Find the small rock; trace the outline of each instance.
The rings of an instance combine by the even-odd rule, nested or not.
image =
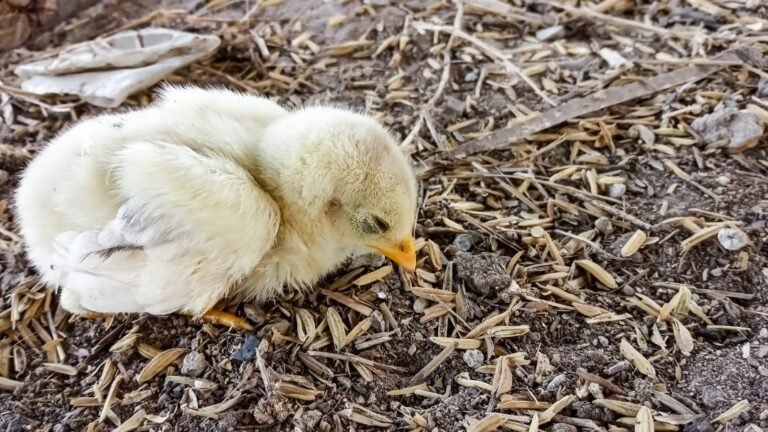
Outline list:
[[[472,369],[476,369],[483,365],[484,357],[483,353],[479,350],[476,349],[466,350],[462,357],[465,363]]]
[[[714,430],[710,422],[704,415],[694,418],[694,420],[687,424],[683,430],[683,432],[711,432]]]
[[[563,384],[568,380],[566,379],[568,379],[566,374],[560,374],[556,376],[547,384],[546,389],[548,391],[553,391],[557,389]]]
[[[0,169],[0,186],[2,186],[6,184],[9,180],[10,179],[10,175],[7,171]]]
[[[715,269],[711,269],[709,273],[710,275],[715,277],[719,277],[723,275],[723,269],[721,268],[713,268]]]
[[[768,345],[763,345],[759,347],[755,353],[755,357],[760,358],[764,358],[768,356]]]
[[[609,340],[606,337],[602,336],[598,336],[597,338],[600,345],[604,347],[608,347],[610,344]]]
[[[697,395],[701,403],[706,407],[712,409],[727,405],[729,401],[724,393],[720,389],[715,386],[707,386],[703,388],[699,391]]]
[[[22,422],[21,418],[15,418],[9,422],[5,430],[7,432],[21,432],[24,430],[24,426]]]
[[[701,117],[691,123],[691,127],[700,134],[705,144],[711,144],[728,139],[727,149],[732,152],[739,152],[753,147],[757,145],[763,133],[765,126],[761,119],[749,111],[732,108],[727,108]]]
[[[207,362],[204,355],[196,351],[191,351],[183,359],[181,371],[182,375],[194,377],[199,377],[205,370],[207,366]]]
[[[716,178],[716,182],[721,185],[723,186],[727,186],[731,181],[730,177],[729,177],[725,175],[721,175]]]
[[[612,198],[619,198],[624,195],[627,189],[626,185],[622,183],[618,183],[616,184],[610,185],[608,191],[608,195]]]
[[[372,326],[376,331],[381,332],[385,331],[387,327],[386,326],[386,322],[381,311],[375,310],[370,316],[372,322]]]
[[[261,341],[258,337],[250,334],[246,336],[245,340],[236,353],[232,356],[232,360],[243,361],[241,362],[253,361],[256,357],[256,352]]]
[[[577,418],[581,418],[603,422],[609,422],[613,420],[613,416],[609,411],[587,401],[574,401],[571,406],[571,411],[575,413]]]
[[[572,425],[564,423],[554,423],[546,430],[549,432],[578,432],[578,428]]]
[[[768,77],[765,77],[761,78],[758,84],[757,93],[756,93],[758,97],[768,97]]]
[[[612,68],[616,68],[621,67],[626,65],[628,66],[632,65],[632,62],[628,60],[618,52],[609,48],[603,48],[598,51],[598,53],[606,62]]]
[[[443,102],[442,106],[446,111],[447,113],[456,114],[463,114],[465,107],[465,100],[457,98],[446,94],[443,98],[444,102]]]
[[[630,297],[635,295],[635,289],[632,287],[628,285],[626,285],[621,288],[621,290],[622,294],[626,296],[630,296]]]
[[[418,298],[414,301],[413,306],[413,311],[416,313],[421,313],[425,310],[428,305],[428,301],[422,298]]]
[[[608,375],[612,376],[629,369],[630,365],[628,361],[624,360],[612,365],[605,369],[605,373]]]
[[[654,144],[655,140],[655,135],[653,131],[649,128],[643,125],[639,125],[630,126],[629,133],[630,137],[635,138],[639,138],[644,144],[649,145]]]
[[[242,413],[228,412],[219,416],[216,430],[227,431],[235,430],[235,426],[237,426],[241,421],[240,416],[241,418]]]
[[[723,228],[718,233],[717,239],[725,249],[732,251],[737,251],[743,248],[749,243],[749,239],[744,232],[737,228]]]
[[[313,431],[318,429],[316,427],[322,418],[323,414],[320,410],[308,410],[302,414],[298,421],[300,425],[300,429],[303,431]]]
[[[470,234],[463,233],[457,235],[454,240],[453,244],[459,251],[466,252],[470,250],[472,246],[472,235]]]
[[[464,77],[464,81],[467,82],[473,82],[477,80],[478,79],[478,75],[476,71],[469,71]]]
[[[764,328],[766,327],[760,329],[758,336],[759,339],[768,340],[768,328]]]
[[[538,40],[543,41],[549,41],[554,39],[561,38],[565,33],[565,28],[561,25],[558,25],[546,28],[537,31],[535,35]]]
[[[614,230],[611,221],[604,217],[600,217],[595,221],[594,225],[599,231],[605,235],[610,235]]]

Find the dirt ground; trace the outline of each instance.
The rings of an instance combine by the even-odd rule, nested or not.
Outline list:
[[[659,431],[761,431],[768,428],[768,153],[764,134],[755,147],[736,154],[697,131],[693,121],[726,108],[745,110],[763,123],[768,118],[768,6],[759,1],[737,0],[561,2],[565,8],[544,2],[337,0],[310,3],[302,1],[114,1],[101,3],[1,58],[0,203],[0,267],[0,431],[197,430],[514,430],[564,432],[583,430],[632,430],[649,408]],[[403,140],[422,179],[417,231],[420,267],[414,275],[397,269],[362,283],[358,279],[388,264],[377,257],[358,259],[317,287],[327,289],[263,305],[236,305],[235,310],[257,328],[251,335],[181,317],[117,316],[105,321],[67,316],[27,266],[10,207],[19,174],[38,149],[74,120],[103,111],[70,97],[37,97],[21,92],[12,68],[47,49],[149,24],[219,35],[223,43],[214,56],[176,72],[168,81],[219,85],[264,94],[290,106],[319,101],[343,104],[375,115]],[[556,104],[665,74],[702,58],[719,68],[700,79],[570,119],[520,140],[458,158],[450,150],[504,128],[513,128],[552,107],[504,63],[507,57]],[[364,331],[337,351],[327,318],[332,307],[348,329]],[[729,251],[718,238],[725,228],[747,237],[749,243]],[[140,383],[151,362],[176,353],[152,378]],[[448,38],[460,7],[460,28],[477,39]],[[622,253],[637,230],[646,235],[634,253]],[[738,48],[739,60],[724,64],[710,59]],[[152,92],[132,96],[125,108],[149,103]],[[442,83],[446,49],[450,53],[447,80]],[[633,64],[611,64],[616,54]],[[257,41],[264,41],[270,55],[261,54]],[[421,23],[439,27],[416,31]]]

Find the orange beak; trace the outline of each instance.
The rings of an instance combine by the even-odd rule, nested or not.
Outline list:
[[[369,246],[402,267],[409,271],[414,271],[416,267],[416,255],[414,241],[413,237],[409,235],[406,239],[393,245],[389,244],[384,245],[380,244],[369,244]]]

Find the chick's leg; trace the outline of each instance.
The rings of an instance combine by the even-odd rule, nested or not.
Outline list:
[[[203,319],[215,324],[229,327],[244,331],[252,331],[255,329],[246,320],[230,313],[219,310],[211,309],[203,315]]]

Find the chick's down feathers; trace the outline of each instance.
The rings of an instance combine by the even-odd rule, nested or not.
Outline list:
[[[343,262],[349,254],[374,249],[410,266],[415,262],[411,234],[415,212],[415,181],[409,165],[388,133],[371,118],[341,109],[318,106],[289,111],[264,98],[222,90],[165,87],[158,102],[142,110],[100,116],[82,121],[55,138],[32,162],[23,175],[16,197],[17,218],[29,257],[45,283],[60,290],[62,307],[74,313],[146,312],[153,314],[184,312],[201,315],[227,295],[259,301],[271,299],[287,288],[306,288]]]

